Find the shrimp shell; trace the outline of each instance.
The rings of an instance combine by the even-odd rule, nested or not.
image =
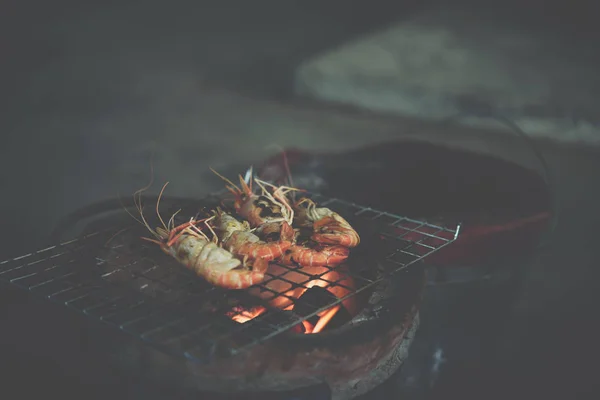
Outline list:
[[[262,260],[255,260],[253,270],[248,269],[244,263],[230,252],[214,243],[203,238],[188,234],[183,234],[170,246],[164,245],[160,247],[168,254],[213,285],[228,289],[244,289],[264,281],[264,274],[268,267],[268,261]]]
[[[268,243],[263,241],[256,235],[250,231],[250,228],[246,222],[242,223],[237,220],[232,216],[219,209],[215,212],[215,217],[213,225],[224,248],[236,255],[248,257],[252,259],[263,259],[269,261],[274,260],[282,256],[287,249],[292,245],[292,242],[283,240]]]

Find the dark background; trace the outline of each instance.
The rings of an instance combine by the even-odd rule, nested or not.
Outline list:
[[[0,17],[0,128],[2,132],[0,175],[3,190],[0,205],[3,232],[0,253],[2,259],[26,253],[45,244],[50,230],[62,215],[97,199],[94,193],[79,193],[97,180],[105,183],[113,158],[126,153],[126,149],[104,149],[90,125],[98,122],[99,112],[104,121],[123,121],[127,114],[144,115],[144,105],[161,91],[128,93],[128,74],[144,74],[143,67],[166,58],[186,71],[197,70],[206,85],[230,90],[253,97],[287,101],[292,97],[292,73],[297,65],[312,56],[404,18],[417,10],[435,6],[435,1],[201,1],[103,1],[4,1]],[[564,247],[560,269],[544,289],[547,294],[562,274],[581,274],[585,269],[586,278],[547,303],[524,323],[521,358],[498,363],[483,376],[465,366],[460,379],[449,373],[443,378],[436,398],[461,394],[472,398],[511,397],[582,398],[592,394],[597,368],[598,316],[595,274],[587,271],[597,264],[594,223],[600,222],[596,203],[600,170],[589,153],[580,157],[571,153],[554,158],[556,170],[561,171],[561,196],[566,199],[567,222],[560,240],[581,245],[572,247],[559,241],[554,248]],[[108,367],[90,364],[80,377],[68,369],[87,355],[65,353],[60,358],[47,349],[57,343],[79,349],[88,346],[67,319],[17,293],[3,288],[0,297],[0,389],[7,398],[30,398],[48,396],[102,398],[126,391],[126,387],[113,386],[131,379],[104,373]],[[566,41],[574,46],[599,41],[598,8],[594,1],[460,1],[454,3],[459,7],[478,12],[493,12],[507,25],[545,33],[549,41]],[[61,135],[61,123],[66,112],[78,115],[80,128]],[[95,146],[94,159],[82,155],[81,146]],[[578,267],[570,264],[573,247],[579,251]],[[126,61],[139,53],[143,60],[128,66]],[[236,162],[223,150],[223,160]],[[77,42],[77,36],[81,35],[90,42]],[[78,20],[97,22],[77,25]],[[468,387],[471,372],[473,387]]]

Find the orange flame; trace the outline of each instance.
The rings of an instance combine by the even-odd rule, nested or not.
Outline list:
[[[292,310],[294,306],[294,301],[298,299],[309,289],[315,286],[323,287],[339,299],[350,294],[354,287],[354,282],[351,276],[345,273],[344,267],[339,267],[334,270],[327,267],[304,267],[300,270],[294,270],[273,263],[269,268],[266,281],[261,287],[269,289],[251,288],[250,293],[267,301],[271,306],[284,310]],[[304,333],[308,334],[321,332],[341,308],[340,303],[318,313],[319,320],[314,325],[308,321],[302,321]],[[248,309],[234,309],[228,315],[234,322],[245,323],[268,311],[263,307],[259,306]],[[352,315],[357,314],[355,298],[351,297],[341,302],[345,309]]]
[[[266,308],[262,307],[263,306],[259,306],[253,308],[249,310],[239,310],[241,311],[234,310],[227,315],[234,321],[240,323],[244,323],[257,317],[265,312],[266,312]]]

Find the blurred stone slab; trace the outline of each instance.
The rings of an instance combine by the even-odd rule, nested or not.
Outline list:
[[[429,119],[441,119],[461,113],[480,116],[475,118],[462,118],[462,123],[478,126],[492,125],[497,127],[498,123],[487,118],[481,118],[482,114],[492,110],[510,118],[530,135],[559,141],[600,144],[600,81],[598,52],[584,48],[587,44],[572,44],[531,31],[520,30],[498,21],[494,14],[485,15],[451,10],[438,10],[424,13],[307,61],[295,71],[295,89],[297,94],[327,101],[346,103],[374,111],[392,113]]]

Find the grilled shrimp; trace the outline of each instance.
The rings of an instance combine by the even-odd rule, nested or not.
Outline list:
[[[262,239],[269,241],[284,242],[293,241],[294,232],[292,227],[293,219],[293,209],[288,202],[286,196],[287,192],[298,189],[282,186],[276,187],[266,182],[256,179],[257,184],[261,190],[260,194],[254,193],[253,187],[253,179],[251,176],[248,185],[241,176],[239,176],[240,184],[240,188],[230,181],[213,170],[212,171],[228,183],[227,189],[234,195],[234,207],[238,215],[248,222],[250,227],[255,229],[255,233]],[[272,194],[266,187],[267,185],[273,188]]]
[[[251,176],[248,185],[244,180],[240,174],[239,178],[240,182],[240,188],[225,177],[213,170],[213,172],[229,184],[226,188],[234,195],[234,207],[238,215],[248,222],[252,228],[256,228],[266,223],[272,223],[285,221],[291,226],[293,221],[293,209],[289,204],[285,196],[289,191],[300,190],[298,189],[282,186],[276,187],[258,179],[254,180]],[[253,182],[255,181],[261,190],[260,194],[255,193],[253,189]],[[273,187],[273,194],[265,186],[265,185]]]
[[[162,250],[213,285],[228,289],[244,289],[263,281],[269,264],[267,260],[261,259],[250,261],[238,259],[230,252],[222,248],[217,244],[201,234],[191,225],[183,230],[181,235],[175,235],[171,232],[158,227],[156,231],[162,240],[160,244]],[[247,268],[252,265],[252,269]]]
[[[253,259],[263,259],[269,261],[274,260],[282,256],[287,249],[292,245],[292,242],[283,240],[268,243],[261,240],[258,236],[251,232],[250,228],[247,222],[240,222],[231,215],[217,208],[214,215],[214,220],[212,224],[220,240],[225,248],[234,254],[247,257]]]
[[[281,210],[272,208],[273,205],[269,203],[268,198],[262,197],[255,193],[252,188],[252,178],[248,185],[244,180],[240,174],[239,177],[240,185],[239,187],[225,177],[213,170],[214,173],[229,184],[226,188],[234,197],[234,201],[233,205],[238,215],[248,222],[251,227],[257,227],[266,222],[272,222],[273,218],[277,218],[277,214],[281,214]]]
[[[158,244],[161,250],[175,259],[211,284],[228,289],[244,289],[263,281],[269,264],[265,259],[259,259],[249,262],[237,258],[230,252],[220,247],[214,237],[213,241],[197,226],[201,223],[207,223],[207,220],[196,220],[192,218],[189,222],[176,226],[174,224],[174,216],[165,224],[158,210],[160,199],[167,184],[165,184],[162,189],[157,202],[156,211],[162,226],[153,230],[144,217],[141,201],[141,191],[135,192],[140,195],[139,200],[134,200],[140,214],[141,220],[134,218],[149,230],[153,238],[142,237],[142,239]]]
[[[342,216],[328,208],[322,207],[317,207],[315,203],[309,198],[303,198],[294,205],[294,209],[296,213],[296,219],[299,225],[305,227],[312,227],[313,231],[311,238],[315,241],[323,244],[340,245],[351,248],[357,246],[360,242],[360,238],[358,234],[346,220]]]
[[[349,248],[339,245],[332,245],[330,246],[321,244],[307,245],[296,245],[298,244],[292,246],[286,251],[281,259],[281,263],[285,265],[297,265],[304,267],[337,266],[347,259],[349,255]]]

